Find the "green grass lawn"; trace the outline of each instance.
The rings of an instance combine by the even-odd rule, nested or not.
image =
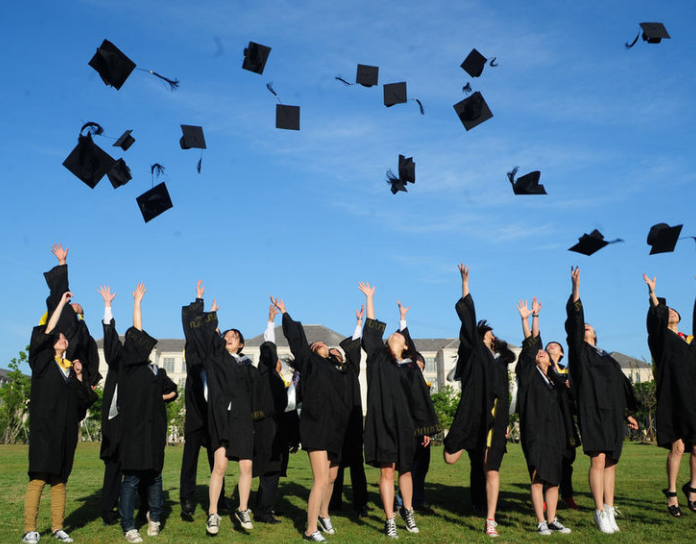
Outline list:
[[[680,520],[668,516],[661,490],[665,485],[664,467],[667,451],[653,446],[627,442],[617,473],[617,505],[622,515],[617,519],[622,533],[604,536],[594,527],[592,519],[592,502],[587,483],[588,458],[580,453],[575,464],[574,484],[580,512],[559,509],[559,519],[574,532],[569,535],[538,536],[530,499],[527,469],[519,445],[510,445],[501,469],[501,493],[497,517],[501,542],[539,541],[544,539],[572,543],[605,542],[694,542],[696,538],[696,515],[684,507],[684,497],[679,493],[684,515]],[[427,499],[437,512],[434,516],[416,516],[421,533],[413,535],[406,531],[401,520],[397,520],[400,541],[443,544],[464,541],[488,541],[482,530],[484,521],[470,512],[467,455],[454,467],[443,464],[441,447],[435,447],[426,484]],[[103,527],[99,514],[99,499],[103,470],[98,443],[83,443],[78,446],[74,468],[67,490],[66,528],[77,543],[124,543],[119,526]],[[225,542],[299,542],[305,525],[305,510],[311,479],[307,455],[301,452],[291,458],[289,470],[290,478],[281,480],[277,507],[284,512],[283,523],[275,526],[258,525],[248,534],[235,528],[229,517],[224,519],[217,540]],[[163,478],[165,505],[164,528],[156,541],[186,543],[211,542],[205,533],[205,514],[203,510],[207,501],[206,467],[201,454],[197,494],[199,504],[194,523],[183,522],[179,516],[178,493],[182,447],[167,447]],[[27,446],[0,446],[0,542],[19,542],[23,532],[23,504],[27,478]],[[344,511],[331,514],[337,534],[327,538],[332,543],[361,542],[387,542],[382,535],[383,517],[378,492],[378,470],[366,467],[372,509],[367,520],[359,522],[352,514],[348,471]],[[46,488],[39,518],[39,529],[44,540],[50,542],[50,492]],[[236,463],[230,463],[228,473],[228,499],[237,475]],[[688,459],[685,455],[678,487],[688,478]],[[250,503],[253,507],[255,497],[253,490]]]

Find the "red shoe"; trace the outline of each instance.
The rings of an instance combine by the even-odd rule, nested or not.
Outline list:
[[[567,506],[568,507],[574,510],[579,510],[579,507],[572,497],[568,497],[570,498],[565,498],[564,501]]]
[[[487,519],[486,522],[486,534],[490,537],[498,537],[499,535],[496,529],[497,525],[495,521],[491,519]]]

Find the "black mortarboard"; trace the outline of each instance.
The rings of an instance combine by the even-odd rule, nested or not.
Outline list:
[[[242,68],[259,74],[263,73],[271,48],[254,42],[249,42],[248,47],[244,49],[244,59]]]
[[[391,185],[391,190],[392,194],[395,194],[400,191],[404,192],[408,192],[406,187],[406,183],[398,179],[388,179],[388,181]]]
[[[478,91],[453,106],[462,123],[467,131],[471,129],[493,117],[493,115],[481,93]]]
[[[164,181],[141,195],[136,200],[146,223],[158,216],[167,210],[173,207],[172,202]]]
[[[192,148],[207,149],[202,127],[198,126],[185,125],[181,125],[183,135],[180,139],[180,145],[181,149],[188,149]]]
[[[399,155],[399,179],[403,182],[410,182],[415,183],[415,164],[412,157],[407,158],[403,155]]]
[[[276,104],[276,128],[280,129],[295,130],[300,130],[300,107],[298,106],[285,105],[281,104]]]
[[[680,234],[682,229],[683,225],[679,225],[672,227],[665,223],[659,223],[652,226],[647,237],[647,244],[651,246],[650,255],[660,253],[673,252],[677,243]]]
[[[569,251],[574,251],[589,256],[611,243],[620,242],[624,241],[621,239],[616,239],[612,241],[606,241],[601,233],[596,229],[589,234],[583,234],[583,236],[579,238],[579,243],[570,248]]]
[[[97,71],[105,84],[111,86],[119,90],[123,84],[135,68],[136,64],[130,59],[112,43],[105,39],[88,64]]]
[[[123,159],[121,158],[115,161],[107,173],[107,175],[114,189],[124,185],[132,179],[131,171]]]
[[[369,87],[374,86],[378,84],[378,76],[379,68],[375,66],[371,66],[359,64],[357,66],[356,83],[364,86]]]
[[[662,39],[671,39],[665,27],[662,23],[640,23],[641,31],[640,30],[632,43],[625,43],[626,47],[630,48],[634,46],[638,39],[642,35],[642,39],[648,43],[655,44],[660,43]]]
[[[136,140],[131,136],[132,130],[126,130],[116,141],[113,145],[113,147],[119,147],[123,149],[123,151],[127,151]]]
[[[407,102],[407,86],[406,82],[398,82],[400,83],[387,84],[383,85],[384,95],[384,104],[386,107],[390,107],[394,105]]]
[[[93,189],[110,169],[114,163],[114,159],[92,141],[91,133],[79,136],[77,145],[63,163],[63,165],[88,186]]]
[[[508,178],[512,186],[514,194],[519,195],[542,195],[547,194],[543,185],[539,184],[540,176],[540,171],[534,171],[524,175],[515,180],[515,176],[519,167],[514,167],[513,170],[507,173]]]
[[[461,68],[469,74],[472,78],[478,77],[481,75],[488,59],[475,49],[473,49],[462,63]]]

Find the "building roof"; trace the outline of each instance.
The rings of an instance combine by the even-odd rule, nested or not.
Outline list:
[[[615,351],[608,354],[612,357],[617,361],[622,369],[637,369],[652,368],[652,365],[642,360],[637,359],[621,353],[616,351]]]
[[[308,343],[320,341],[325,343],[330,347],[336,347],[347,337],[322,325],[318,325],[308,324],[303,326]],[[288,343],[282,331],[282,325],[275,327],[276,346],[280,347],[288,347]],[[255,347],[259,347],[264,341],[264,335],[260,334],[252,338],[247,338],[244,346],[248,348]]]

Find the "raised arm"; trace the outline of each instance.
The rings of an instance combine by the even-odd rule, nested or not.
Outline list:
[[[572,301],[577,302],[580,298],[579,288],[580,282],[580,271],[579,267],[571,267],[572,293]]]
[[[146,291],[145,284],[139,283],[133,293],[134,300],[133,315],[133,327],[142,332],[142,314],[141,305],[144,295]]]
[[[643,278],[648,288],[650,300],[650,302],[653,307],[657,307],[659,305],[659,301],[657,297],[655,292],[656,282],[656,277],[653,277],[652,280],[645,274],[643,274]]]
[[[461,324],[459,337],[460,343],[458,364],[465,362],[461,359],[467,360],[471,352],[474,348],[478,339],[478,334],[476,328],[476,315],[474,301],[470,294],[469,285],[469,273],[470,269],[464,264],[457,265],[462,281],[462,296],[456,304],[455,309],[460,320]]]
[[[374,299],[375,287],[366,282],[359,282],[358,288],[366,297],[366,310],[367,318],[363,332],[362,344],[367,354],[369,362],[373,354],[378,350],[383,347],[382,336],[386,327],[385,323],[376,320],[375,316]]]
[[[522,324],[523,331],[523,335],[524,339],[530,338],[532,334],[529,325],[528,319],[532,312],[528,307],[527,301],[522,299],[517,303],[516,307],[520,315]]]
[[[51,315],[47,324],[45,332],[47,334],[51,333],[55,328],[59,320],[61,312],[66,305],[70,300],[72,296],[72,293],[66,290],[61,297],[56,308]]]
[[[109,286],[101,286],[98,290],[104,301],[104,315],[103,319],[104,341],[104,357],[110,368],[113,363],[117,363],[122,353],[123,347],[115,328],[115,324],[112,309],[112,302],[116,295],[115,291],[112,293]]]
[[[362,305],[360,311],[356,310],[356,325],[352,337],[348,337],[341,342],[340,345],[346,355],[346,361],[350,369],[357,375],[360,371],[361,345],[361,336],[364,308]]]
[[[375,288],[374,286],[371,287],[369,283],[365,282],[359,282],[358,288],[366,297],[366,306],[367,312],[366,316],[368,319],[375,320],[374,298]]]
[[[269,307],[269,314],[266,329],[264,332],[264,342],[270,342],[275,344],[276,340],[275,335],[275,326],[274,321],[280,310],[273,303],[273,297],[271,297],[272,304]]]
[[[534,297],[532,304],[532,336],[536,338],[540,335],[539,324],[539,316],[541,308],[541,302],[538,301],[537,297]]]
[[[282,322],[283,332],[288,342],[291,351],[295,359],[295,366],[301,373],[305,371],[303,368],[305,361],[311,357],[311,350],[307,341],[301,322],[294,321],[289,314],[283,300],[279,298],[275,298],[271,297],[272,304],[282,313]]]
[[[462,282],[462,298],[466,298],[470,294],[469,287],[469,268],[463,264],[459,264],[458,267],[461,276]]]
[[[579,290],[580,272],[579,267],[571,267],[572,292],[566,305],[567,317],[565,324],[569,354],[568,360],[571,367],[575,365],[572,364],[577,361],[577,355],[580,351],[584,341],[585,328],[584,317],[584,309],[581,301],[579,297]]]
[[[410,305],[409,307],[404,307],[399,300],[397,303],[399,309],[400,317],[399,326],[399,330],[401,331],[407,328],[406,317],[407,314],[410,309]]]

